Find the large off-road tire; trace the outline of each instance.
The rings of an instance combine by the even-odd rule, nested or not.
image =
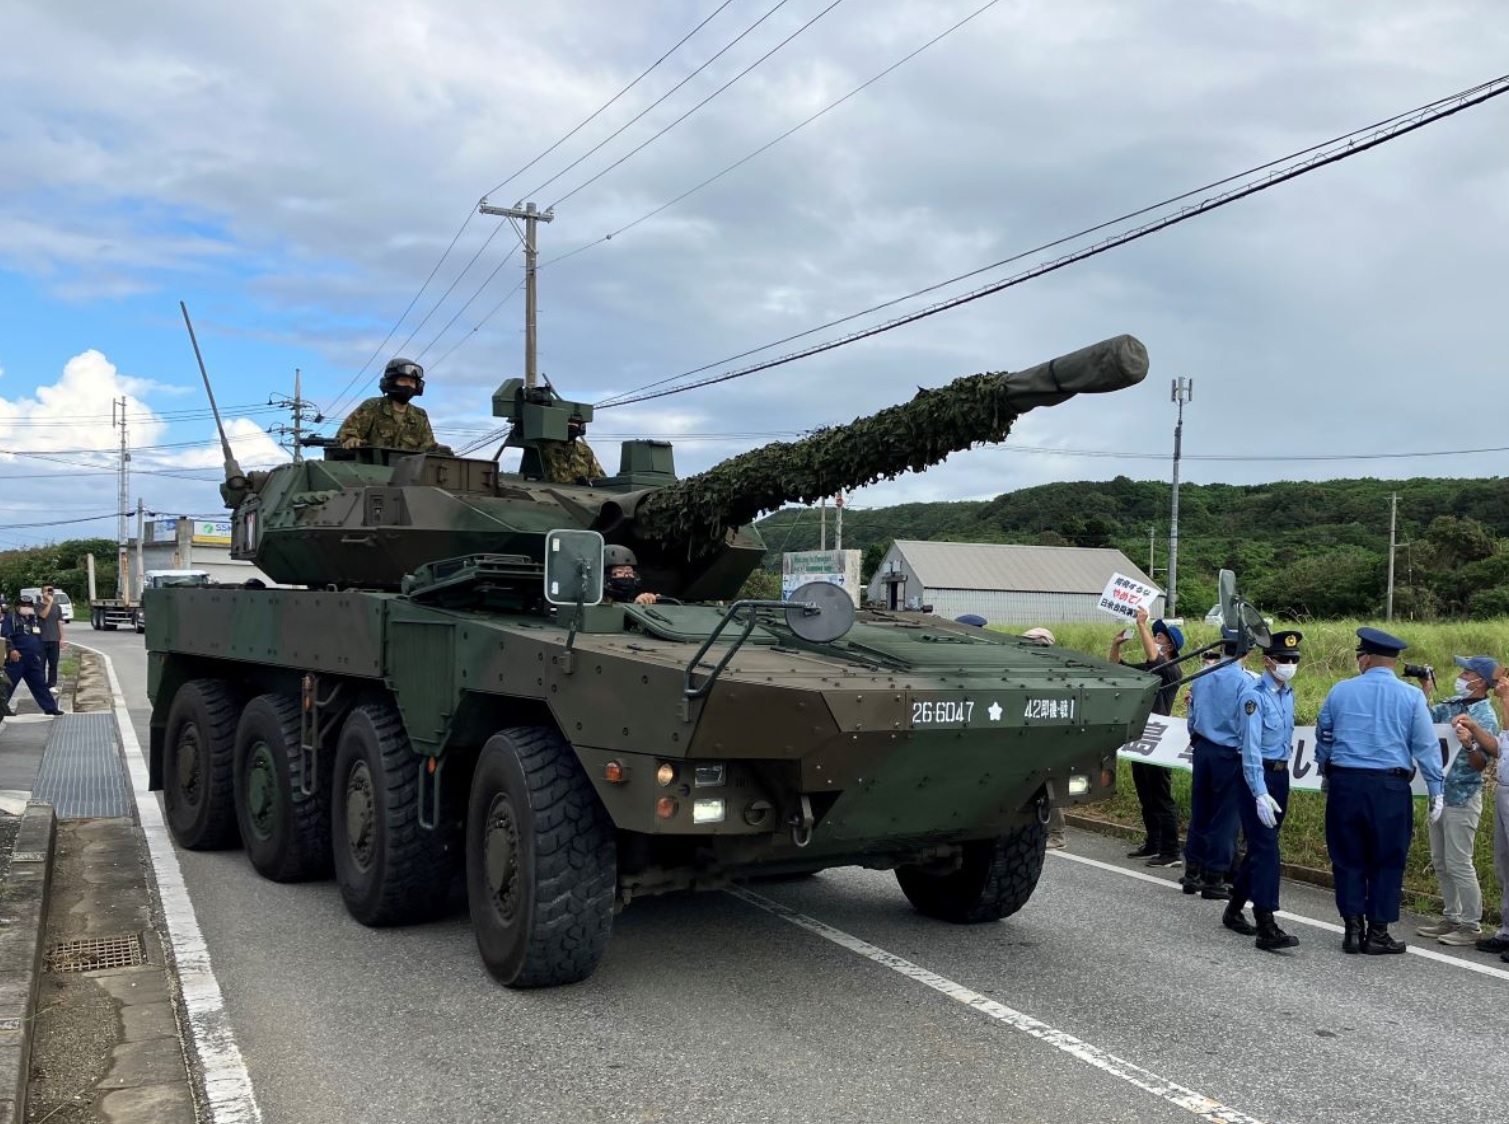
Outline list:
[[[369,703],[352,708],[338,739],[331,785],[331,839],[335,874],[347,909],[356,920],[371,927],[415,923],[439,917],[446,908],[459,857],[455,817],[446,817],[432,830],[419,823],[419,784],[425,760],[411,749],[398,711],[389,703]]]
[[[899,867],[896,872],[901,888],[914,907],[924,915],[955,923],[974,923],[999,920],[1014,914],[1028,901],[1039,879],[1046,851],[1047,830],[1044,825],[1035,821],[1025,827],[1013,829],[997,839],[965,843],[962,866],[951,874],[939,875],[914,866]]]
[[[332,866],[328,781],[310,796],[302,792],[303,760],[300,751],[300,705],[296,695],[264,694],[247,703],[236,730],[234,756],[235,806],[241,839],[251,863],[260,874],[274,881],[289,882],[328,876]]]
[[[90,620],[91,628],[97,631],[102,629],[102,621],[103,615],[101,610],[97,609],[92,609],[90,613]]]
[[[179,845],[192,850],[210,850],[235,846],[239,837],[234,801],[234,745],[239,699],[226,682],[213,679],[194,679],[181,686],[170,705],[165,736],[163,770],[165,815],[171,832]]]
[[[610,937],[616,888],[616,841],[613,825],[569,744],[554,729],[518,726],[497,733],[483,747],[473,775],[466,821],[466,876],[470,912],[479,951],[488,971],[500,982],[515,989],[573,984],[593,974]]]

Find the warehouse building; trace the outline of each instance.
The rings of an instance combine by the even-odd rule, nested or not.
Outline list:
[[[1073,621],[1107,623],[1113,619],[1097,608],[1101,593],[1115,572],[1150,585],[1155,584],[1125,555],[1117,549],[898,540],[893,543],[867,587],[870,601],[886,608],[917,609],[930,605],[932,613],[951,618],[967,613],[978,613],[993,624],[1038,624]],[[1161,614],[1164,600],[1160,597],[1151,609],[1154,616]]]

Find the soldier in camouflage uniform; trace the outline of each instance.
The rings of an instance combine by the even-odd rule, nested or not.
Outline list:
[[[545,481],[550,483],[571,484],[605,478],[607,474],[586,442],[581,438],[585,431],[585,421],[575,414],[568,422],[566,441],[542,441],[538,446]]]
[[[337,440],[343,448],[349,449],[361,446],[378,446],[419,453],[434,452],[450,454],[451,449],[436,442],[426,411],[410,402],[411,398],[424,394],[424,371],[418,364],[403,358],[395,358],[388,363],[379,384],[383,396],[366,399],[345,419],[337,434]]]

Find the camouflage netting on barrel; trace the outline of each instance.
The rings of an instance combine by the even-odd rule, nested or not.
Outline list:
[[[962,377],[940,389],[922,389],[912,400],[841,426],[823,429],[797,442],[776,442],[736,457],[648,496],[636,513],[637,536],[667,545],[684,543],[692,554],[721,545],[727,532],[787,503],[811,503],[842,490],[850,490],[940,463],[951,453],[1004,439],[1016,418],[1034,407],[1057,404],[1077,394],[1114,391],[1140,382],[1149,369],[1146,350],[1136,338],[1125,334],[1017,373],[988,373]]]

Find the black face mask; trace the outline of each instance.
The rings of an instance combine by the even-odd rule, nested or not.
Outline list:
[[[415,393],[414,388],[398,386],[393,388],[388,392],[388,396],[399,403],[407,404],[411,400]]]
[[[616,601],[631,601],[641,589],[640,578],[635,577],[606,577],[604,584],[605,592]]]

